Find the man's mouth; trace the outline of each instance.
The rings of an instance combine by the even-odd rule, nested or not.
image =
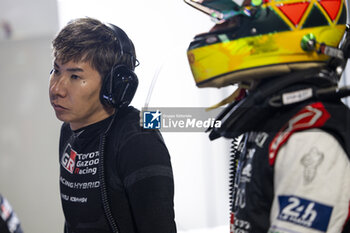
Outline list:
[[[52,105],[55,111],[61,111],[66,110],[68,109],[58,104],[52,103]]]

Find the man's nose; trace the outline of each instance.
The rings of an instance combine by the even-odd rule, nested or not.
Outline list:
[[[68,80],[64,75],[56,76],[53,74],[50,79],[50,94],[54,96],[64,97],[66,95],[67,91],[67,86]]]

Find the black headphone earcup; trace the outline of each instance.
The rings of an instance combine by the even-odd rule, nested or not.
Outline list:
[[[132,100],[135,94],[136,90],[138,86],[138,79],[135,73],[124,65],[119,65],[114,67],[110,73],[104,78],[101,89],[100,96],[101,103],[107,106],[111,106],[115,108],[122,108],[128,106]]]

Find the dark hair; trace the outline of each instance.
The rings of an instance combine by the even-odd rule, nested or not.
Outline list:
[[[92,67],[98,71],[101,77],[105,77],[110,71],[114,65],[123,64],[134,71],[136,59],[135,49],[131,39],[130,42],[131,51],[125,52],[121,55],[120,38],[117,38],[113,30],[98,20],[86,17],[88,18],[79,18],[71,21],[63,28],[52,42],[54,55],[55,59],[63,63],[71,61],[77,62],[81,61],[85,62],[89,62]]]

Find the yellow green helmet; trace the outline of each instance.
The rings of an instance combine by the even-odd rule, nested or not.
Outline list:
[[[321,51],[323,45],[330,47],[338,47],[343,37],[346,27],[347,12],[344,0],[252,0],[240,6],[231,0],[184,0],[190,5],[208,14],[218,22],[209,33],[197,35],[191,43],[187,51],[190,67],[196,83],[198,87],[221,87],[236,83],[259,79],[287,73],[293,70],[298,70],[313,67],[324,66],[331,57]],[[314,43],[314,47],[310,48],[310,42]]]

